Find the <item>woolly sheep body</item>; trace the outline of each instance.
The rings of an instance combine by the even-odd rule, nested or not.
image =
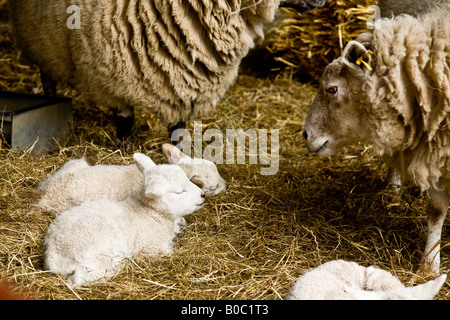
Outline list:
[[[342,260],[335,260],[323,264],[318,267],[307,272],[301,277],[296,282],[291,289],[286,300],[340,300],[393,299],[433,299],[438,292],[446,280],[446,276],[444,275],[428,283],[408,288],[403,285],[397,278],[388,272],[372,266],[366,268],[354,262],[350,262]]]
[[[143,254],[156,257],[172,253],[174,238],[179,231],[179,225],[184,216],[198,210],[203,204],[204,195],[200,188],[191,183],[182,169],[175,165],[161,165],[157,166],[146,156],[136,153],[134,157],[138,167],[143,173],[143,183],[140,199],[128,198],[122,201],[117,201],[105,199],[84,203],[60,214],[50,225],[44,239],[44,263],[47,270],[69,278],[74,285],[79,286],[114,274],[124,259],[139,254]]]
[[[91,166],[85,158],[70,160],[60,168],[40,183],[33,196],[34,200],[33,206],[42,210],[58,214],[71,208],[82,204],[86,202],[103,199],[116,200],[120,201],[129,198],[139,198],[143,187],[143,175],[136,164],[123,166],[113,165],[99,165]],[[191,158],[185,155],[172,144],[163,144],[163,152],[170,164],[178,165],[187,174],[188,178],[201,188],[207,197],[215,196],[226,189],[226,183],[219,173],[214,163],[204,159]]]
[[[235,80],[240,62],[254,45],[254,40],[263,36],[263,23],[272,20],[280,0],[242,1],[172,0],[168,1],[140,0],[46,0],[15,0],[10,2],[12,20],[18,46],[27,60],[38,65],[42,73],[52,79],[76,86],[81,93],[97,104],[117,109],[120,116],[129,117],[134,107],[148,109],[158,114],[170,125],[197,118],[199,114],[210,112]],[[81,15],[81,29],[70,29],[65,25],[70,16],[66,11],[69,6],[79,6]]]
[[[450,0],[430,0],[426,1],[420,0],[407,0],[403,1],[391,0],[379,0],[377,4],[380,10],[380,14],[381,18],[392,18],[404,14],[411,15],[415,17],[420,16],[430,11],[437,6],[442,5],[446,3],[450,3]],[[401,185],[402,185],[401,176],[398,169],[394,168],[389,168],[387,180],[391,189],[397,194],[399,194]],[[373,38],[372,33],[364,33],[357,38],[357,41],[361,42],[369,49],[371,49],[371,45]],[[388,156],[385,157],[387,163],[392,163],[392,159]]]
[[[377,22],[371,45],[375,54],[370,55],[364,46],[352,40],[345,49],[342,56],[331,63],[325,70],[319,91],[307,116],[304,131],[308,149],[321,155],[332,155],[339,147],[368,139],[373,143],[375,150],[391,161],[390,165],[398,170],[404,180],[411,179],[424,191],[428,191],[430,199],[428,213],[428,234],[423,259],[423,271],[439,272],[439,244],[443,225],[448,208],[450,192],[450,21],[447,16],[450,11],[450,3],[445,4],[417,17],[402,15],[392,19],[382,19]],[[363,65],[356,65],[360,58],[373,65],[373,71]]]

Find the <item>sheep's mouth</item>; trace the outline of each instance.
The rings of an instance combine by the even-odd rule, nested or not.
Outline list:
[[[318,154],[321,155],[321,153],[327,153],[328,146],[328,142],[330,141],[326,140],[322,145],[315,149],[308,148],[309,150],[310,151]]]
[[[329,140],[327,140],[317,149],[312,151],[315,153],[320,154],[321,151],[325,151],[326,153],[327,146],[329,142]]]

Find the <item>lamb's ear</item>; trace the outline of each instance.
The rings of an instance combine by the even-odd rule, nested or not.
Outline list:
[[[149,198],[157,198],[163,196],[166,192],[167,194],[168,186],[168,181],[161,179],[163,178],[157,177],[150,177],[145,183],[146,186],[145,191],[145,196]]]
[[[195,175],[194,176],[190,178],[190,181],[200,188],[203,188],[204,187],[204,183],[202,179],[199,176]]]
[[[446,280],[447,275],[441,275],[441,276],[435,279],[419,285],[413,287],[409,287],[405,288],[414,299],[423,300],[432,300],[439,292]]]
[[[143,173],[144,170],[149,169],[157,165],[147,156],[141,153],[135,153],[133,156],[133,158],[137,165],[141,172],[142,171]]]
[[[162,145],[162,151],[165,156],[170,164],[176,164],[182,159],[191,159],[175,146],[171,144],[167,143],[166,143]]]
[[[342,56],[342,60],[344,63],[352,68],[357,68],[362,70],[365,72],[372,70],[371,64],[371,59],[370,52],[365,48],[363,44],[352,40],[347,45],[344,49]]]

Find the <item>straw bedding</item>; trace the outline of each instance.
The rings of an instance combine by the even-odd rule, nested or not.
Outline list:
[[[188,225],[178,237],[173,256],[154,261],[141,257],[127,261],[114,278],[82,289],[70,289],[62,278],[46,273],[42,261],[42,238],[54,217],[29,208],[31,193],[45,177],[71,158],[84,156],[94,164],[130,164],[135,151],[144,152],[160,163],[164,161],[160,149],[161,144],[169,141],[165,126],[152,114],[138,115],[129,150],[117,150],[112,139],[114,133],[113,116],[109,111],[87,105],[78,99],[74,100],[75,125],[70,139],[50,154],[37,157],[26,151],[11,150],[3,144],[0,152],[0,278],[30,298],[47,299],[284,299],[295,279],[308,269],[333,259],[345,259],[355,261],[365,266],[376,265],[395,274],[405,283],[415,284],[427,280],[414,273],[420,258],[426,234],[425,199],[413,185],[406,187],[400,199],[386,192],[384,179],[387,169],[371,152],[371,146],[362,144],[344,149],[332,158],[321,158],[307,152],[301,133],[304,118],[315,93],[315,87],[281,76],[269,79],[257,77],[251,74],[241,74],[214,114],[202,119],[204,128],[280,129],[280,168],[276,175],[260,176],[260,165],[219,165],[219,170],[230,186],[226,192],[208,200],[204,208],[187,217]],[[0,1],[0,89],[22,92],[40,91],[38,74],[36,68],[19,65],[9,34],[6,30],[7,15],[4,0]],[[449,236],[444,228],[441,270],[448,273],[450,268]],[[449,299],[450,286],[446,283],[437,298]],[[76,93],[61,87],[59,93],[72,97]]]

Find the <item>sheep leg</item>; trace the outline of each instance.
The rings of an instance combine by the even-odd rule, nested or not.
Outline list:
[[[55,81],[45,73],[41,71],[41,82],[45,96],[51,97],[55,97],[57,96],[56,89],[56,81]]]
[[[401,156],[400,154],[395,154],[392,156],[384,156],[383,158],[384,162],[388,165],[387,182],[387,189],[396,196],[400,196],[401,192],[402,183],[402,179],[399,168],[399,164],[398,159],[402,157]]]
[[[125,142],[129,138],[131,134],[134,122],[134,111],[133,107],[127,107],[117,111],[115,116],[116,124],[116,145],[119,146]]]
[[[402,183],[400,174],[396,168],[391,167],[388,169],[387,180],[388,184],[388,188],[396,195],[400,195]]]
[[[446,190],[436,190],[434,189],[430,191],[429,198],[430,198],[428,206],[427,218],[428,232],[426,244],[421,263],[423,273],[439,273],[440,259],[440,244],[442,229],[448,209],[449,202]]]

